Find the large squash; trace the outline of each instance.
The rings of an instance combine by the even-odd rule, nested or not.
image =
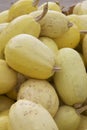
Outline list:
[[[26,100],[21,100],[17,101],[14,105],[13,104],[9,112],[9,122],[12,129],[13,130],[58,130],[57,126],[55,122],[52,117],[47,110],[43,107],[42,106],[30,101]]]
[[[39,40],[33,36],[26,34],[22,34],[18,35],[11,39],[7,45],[5,49],[5,54],[6,60],[9,66],[13,68],[15,70],[25,75],[33,78],[42,79],[46,79],[53,75],[55,70],[55,55],[51,49],[50,49]]]
[[[78,103],[82,103],[86,100],[87,96],[87,76],[84,64],[78,52],[77,53],[74,49],[68,48],[64,48],[59,50],[57,56],[56,61],[59,66],[61,66],[61,68],[60,72],[55,74],[54,79],[54,80],[56,87],[57,90],[64,102],[69,105],[73,105]]]

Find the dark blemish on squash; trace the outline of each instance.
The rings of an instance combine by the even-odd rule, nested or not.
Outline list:
[[[26,110],[24,113],[24,116],[28,115],[28,112]]]

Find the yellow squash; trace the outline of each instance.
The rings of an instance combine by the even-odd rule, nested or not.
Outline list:
[[[56,92],[52,85],[47,81],[45,80],[30,79],[28,80],[21,85],[18,93],[18,99],[17,97],[18,101],[20,99],[26,99],[34,102],[37,103],[41,104],[44,108],[48,110],[51,115],[54,116],[56,113],[58,109],[59,105],[59,100]]]
[[[14,86],[15,88],[15,86],[17,83],[17,73],[12,69],[8,66],[5,60],[1,60],[0,58],[0,94],[4,94],[11,90]]]
[[[65,105],[64,105],[60,106],[60,107],[55,116],[54,119],[56,123],[59,127],[59,130],[77,130],[78,127],[80,123],[80,116],[73,107]]]
[[[13,104],[9,112],[9,122],[11,126],[12,130],[37,130],[35,129],[40,130],[58,130],[58,128],[55,122],[52,117],[46,109],[39,104],[36,104],[36,103],[23,99],[25,100],[21,100],[17,101],[14,105]]]
[[[16,86],[7,93],[6,94],[8,97],[14,100],[17,100],[17,97],[19,89],[21,85],[26,79],[27,78],[23,75],[19,73],[17,75],[18,81]]]
[[[40,29],[40,24],[39,23],[34,20],[36,19],[34,19],[28,15],[23,15],[21,16],[20,16],[15,19],[11,22],[9,24],[3,31],[0,35],[0,58],[3,58],[3,53],[5,46],[11,38],[19,34],[26,33],[24,34],[29,34],[34,36],[39,37],[40,31],[41,27]]]
[[[87,0],[85,0],[76,4],[73,10],[73,14],[81,15],[86,14],[87,14]]]
[[[21,34],[19,35],[18,35],[11,39],[7,45],[6,44],[5,53],[5,57],[7,62],[9,66],[13,68],[15,70],[25,75],[33,78],[42,79],[46,79],[53,75],[55,71],[55,55],[52,50],[45,45],[39,40],[35,37],[27,34]]]
[[[55,41],[52,39],[48,37],[40,37],[39,40],[41,41],[46,45],[56,54],[58,50],[58,46],[57,46]]]
[[[84,64],[82,59],[78,52],[77,53],[74,49],[68,48],[63,48],[59,50],[57,55],[56,60],[57,66],[58,64],[61,68],[61,69],[57,74],[56,72],[54,76],[54,80],[56,87],[56,88],[62,99],[65,103],[69,105],[73,105],[78,103],[82,103],[86,100],[87,96],[87,76]]]
[[[41,26],[41,31],[40,36],[46,36],[51,38],[55,38],[60,36],[64,34],[64,33],[68,31],[68,30],[71,25],[67,17],[62,13],[57,11],[49,10],[48,11],[46,14],[39,22]],[[39,10],[37,11],[31,12],[29,15],[35,18],[37,16],[41,14],[41,10]]]
[[[73,26],[65,33],[59,37],[55,39],[54,40],[56,44],[59,48],[59,49],[62,48],[66,47],[73,48],[74,48],[79,44],[80,40],[80,32],[78,28],[74,23]]]
[[[13,100],[4,95],[0,95],[0,112],[2,112],[9,109],[14,102]]]
[[[19,0],[16,2],[10,7],[8,17],[8,21],[11,21],[17,17],[25,14],[28,14],[33,11],[37,10],[37,7],[33,6],[33,0]]]
[[[4,10],[6,11],[2,11],[0,14],[0,23],[5,23],[9,20],[8,19],[9,10]]]

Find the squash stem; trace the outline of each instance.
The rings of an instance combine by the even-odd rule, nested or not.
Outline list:
[[[87,34],[87,30],[80,30],[80,34]]]
[[[56,66],[54,66],[53,71],[55,72],[57,72],[62,69]]]
[[[43,17],[47,14],[48,8],[48,2],[44,5],[42,13],[34,19],[38,22],[41,20],[42,20]]]
[[[87,110],[87,105],[86,105],[82,107],[77,109],[76,110],[77,113],[80,114]]]

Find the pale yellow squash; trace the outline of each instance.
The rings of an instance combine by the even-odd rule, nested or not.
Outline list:
[[[8,17],[8,21],[11,21],[17,17],[25,14],[28,14],[33,11],[37,10],[37,7],[33,6],[33,0],[19,0],[17,1],[10,7]]]
[[[51,115],[54,116],[56,113],[58,109],[59,105],[59,100],[56,92],[54,88],[49,82],[45,80],[30,79],[28,80],[21,85],[18,93],[18,99],[17,97],[18,101],[20,99],[26,99],[34,102],[37,103],[41,104],[44,108],[48,110]]]
[[[34,20],[36,19],[34,19],[28,15],[24,15],[20,16],[15,19],[11,22],[9,24],[6,29],[4,29],[0,35],[0,58],[4,57],[3,56],[4,51],[3,53],[5,46],[11,38],[19,34],[22,34],[23,33],[32,35],[36,37],[39,37],[40,31],[41,27],[40,29],[40,24],[39,23]]]
[[[68,15],[67,18],[72,22],[78,26],[76,27],[80,28],[78,29],[82,31],[83,30],[87,30],[87,14],[82,15],[70,14],[72,15]]]
[[[75,24],[76,24],[76,25],[80,30],[80,21],[78,15],[74,14],[69,14],[71,15],[67,15],[67,17],[69,20],[70,21]]]
[[[85,0],[76,4],[73,10],[73,14],[81,15],[86,14],[87,14],[87,0]]]
[[[56,60],[57,65],[59,65],[61,69],[58,73],[56,72],[54,76],[54,82],[56,86],[56,88],[62,99],[65,103],[69,105],[73,105],[78,103],[82,103],[86,100],[87,96],[87,76],[85,67],[82,59],[78,52],[73,49],[69,48],[63,48],[59,50],[57,55]]]
[[[7,45],[6,44],[5,53],[5,57],[7,62],[9,66],[13,68],[15,70],[25,75],[33,78],[42,79],[46,79],[50,77],[54,74],[55,70],[55,55],[52,50],[45,45],[39,40],[35,37],[27,34],[22,34],[18,35],[11,39]]]
[[[4,94],[11,90],[14,86],[15,88],[15,86],[17,83],[17,73],[12,69],[8,66],[5,60],[1,60],[0,58],[0,94]]]
[[[37,130],[35,129],[40,130],[58,130],[58,128],[55,122],[52,117],[46,109],[39,104],[36,104],[36,103],[23,99],[25,100],[21,100],[17,101],[14,105],[13,104],[9,112],[9,122],[11,126],[12,130]]]
[[[15,101],[11,99],[4,95],[0,95],[0,112],[2,112],[9,109],[14,102]]]
[[[62,105],[57,112],[54,118],[54,119],[56,123],[59,127],[59,130],[77,130],[77,129],[80,124],[80,115],[78,114],[77,113],[75,109],[73,107],[65,105]]]

